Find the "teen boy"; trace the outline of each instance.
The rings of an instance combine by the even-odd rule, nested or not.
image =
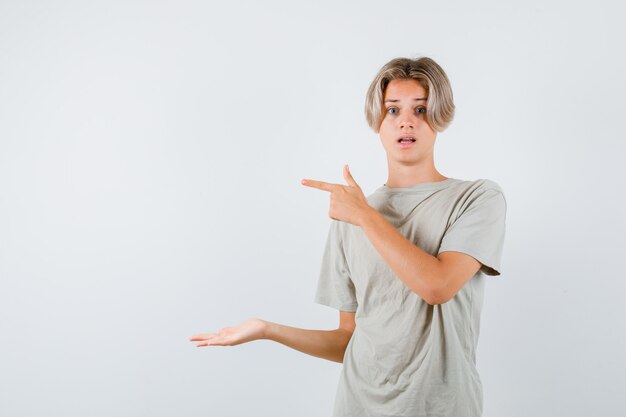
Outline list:
[[[486,275],[499,275],[505,225],[506,202],[500,187],[490,180],[465,181],[444,177],[434,165],[434,147],[437,134],[448,126],[454,115],[454,104],[449,80],[441,67],[430,58],[411,59],[397,58],[383,66],[368,89],[365,112],[368,123],[379,135],[387,156],[388,176],[385,184],[366,198],[346,165],[343,172],[346,184],[334,184],[304,179],[301,184],[331,193],[329,214],[332,219],[315,300],[339,310],[339,328],[329,331],[300,329],[256,319],[212,333],[195,335],[191,339],[199,346],[234,345],[258,339],[270,339],[311,355],[343,363],[334,412],[335,417],[362,416],[398,416],[479,417],[482,412],[482,386],[474,363]]]

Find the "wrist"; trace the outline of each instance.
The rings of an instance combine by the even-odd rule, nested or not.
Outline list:
[[[273,337],[274,337],[276,324],[274,323],[263,320],[259,320],[262,324],[261,330],[260,339],[274,340]]]
[[[372,207],[368,205],[366,209],[365,209],[360,217],[359,222],[359,226],[364,229],[371,225],[372,223],[376,221],[376,219],[380,214],[379,212]]]

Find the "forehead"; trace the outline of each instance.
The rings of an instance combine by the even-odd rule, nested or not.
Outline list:
[[[393,80],[389,82],[385,91],[384,100],[394,100],[423,98],[427,97],[426,89],[417,81],[412,79],[402,79],[400,80]]]

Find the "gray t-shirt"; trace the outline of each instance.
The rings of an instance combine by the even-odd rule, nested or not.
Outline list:
[[[506,204],[502,191],[496,183],[488,180],[466,181],[449,178],[441,182],[422,183],[406,188],[381,187],[368,197],[369,204],[376,209],[409,240],[433,256],[446,251],[462,252],[472,256],[482,264],[481,268],[451,300],[441,305],[430,305],[413,292],[396,276],[359,227],[344,222],[332,221],[324,255],[315,301],[342,311],[355,312],[356,328],[346,350],[335,403],[334,417],[388,417],[479,417],[482,413],[482,385],[474,363],[483,297],[485,275],[499,275],[504,236]]]

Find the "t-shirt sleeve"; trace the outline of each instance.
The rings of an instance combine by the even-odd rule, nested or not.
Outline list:
[[[315,302],[343,311],[353,312],[356,311],[357,303],[354,286],[350,274],[344,251],[341,231],[339,222],[333,220],[330,227],[322,260],[322,264],[315,298]]]
[[[486,181],[482,186],[475,190],[467,201],[456,219],[449,227],[444,236],[438,253],[453,251],[465,253],[473,257],[482,264],[481,271],[488,275],[496,276],[500,274],[500,265],[505,233],[506,201],[503,193],[498,185],[490,181]]]

